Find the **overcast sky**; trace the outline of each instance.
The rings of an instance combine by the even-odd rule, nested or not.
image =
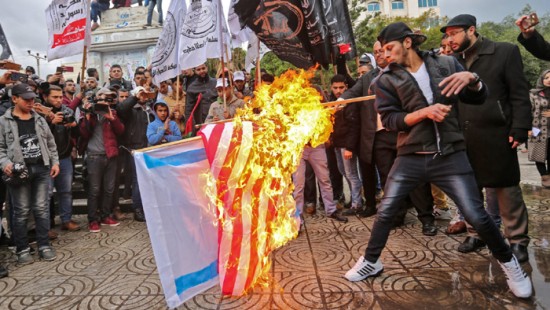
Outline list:
[[[24,66],[31,65],[36,67],[36,60],[27,55],[27,50],[45,55],[47,46],[47,31],[44,12],[50,1],[46,0],[19,0],[13,1],[1,0],[0,21],[8,40],[16,61]],[[549,0],[439,0],[442,15],[451,17],[463,13],[468,13],[476,16],[479,22],[492,21],[499,22],[506,16],[511,14],[515,16],[528,2],[532,9],[541,16],[550,12]],[[41,61],[41,72],[43,76],[54,71],[61,62],[73,62],[81,60],[81,56],[49,62]],[[163,0],[164,11],[169,7],[169,0]],[[226,11],[230,0],[222,0]]]

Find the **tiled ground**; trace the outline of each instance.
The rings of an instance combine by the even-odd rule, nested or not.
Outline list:
[[[385,271],[381,276],[357,283],[350,283],[342,277],[365,249],[373,219],[352,218],[348,224],[340,224],[326,218],[320,210],[315,216],[306,217],[305,231],[296,239],[274,253],[270,281],[267,287],[258,287],[250,294],[240,298],[221,298],[217,288],[213,288],[182,305],[180,309],[442,309],[550,309],[550,211],[550,192],[535,185],[538,177],[529,164],[523,163],[522,168],[532,181],[523,186],[525,199],[529,209],[531,244],[529,248],[530,262],[524,265],[533,280],[535,296],[527,300],[516,299],[508,290],[502,272],[486,250],[472,254],[461,254],[455,250],[464,236],[450,237],[442,233],[447,222],[439,222],[441,229],[436,237],[426,237],[421,234],[419,224],[412,213],[408,214],[405,226],[393,231],[383,257]],[[0,263],[8,266],[11,276],[0,280],[0,309],[162,309],[166,308],[146,228],[142,223],[126,220],[117,228],[103,228],[99,235],[83,231],[74,233],[60,232],[60,238],[53,242],[59,256],[54,262],[39,262],[23,267],[16,266],[14,256],[7,248],[0,249]],[[77,220],[84,224],[85,216],[78,216]]]

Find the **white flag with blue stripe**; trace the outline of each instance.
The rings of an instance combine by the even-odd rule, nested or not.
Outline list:
[[[207,179],[210,174],[209,165],[202,139],[192,139],[155,149],[134,152],[138,181],[149,233],[160,279],[168,306],[174,308],[196,295],[219,283],[218,276],[218,245],[216,221],[216,213],[206,194]]]

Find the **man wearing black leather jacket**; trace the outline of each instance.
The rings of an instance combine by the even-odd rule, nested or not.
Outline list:
[[[472,73],[463,70],[462,66],[453,58],[419,51],[418,47],[427,37],[415,33],[404,23],[398,22],[389,25],[382,30],[378,38],[384,49],[389,65],[375,83],[376,104],[383,125],[390,130],[399,131],[398,142],[398,154],[390,173],[385,189],[385,194],[379,207],[365,254],[357,262],[344,276],[350,281],[360,281],[370,276],[378,276],[384,269],[379,257],[386,244],[391,229],[392,220],[401,206],[400,202],[421,182],[431,182],[444,191],[456,204],[468,222],[475,227],[508,277],[508,286],[517,297],[528,298],[532,293],[532,286],[529,278],[523,271],[509,247],[505,242],[498,229],[485,210],[475,180],[475,176],[466,156],[464,138],[459,128],[455,105],[460,101],[472,104],[482,104],[487,96],[486,86]]]

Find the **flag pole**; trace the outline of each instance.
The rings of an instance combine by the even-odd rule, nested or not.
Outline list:
[[[222,71],[221,75],[222,81],[223,95],[224,115],[227,110],[227,105],[225,95],[226,86],[225,81],[225,74],[224,51],[224,40],[222,29],[222,22],[223,13],[222,8],[221,1],[222,0],[218,1],[217,9],[217,13],[218,19],[217,17],[218,25],[217,23],[218,33],[218,39],[220,43],[219,49],[220,48],[221,59]]]
[[[261,58],[260,57],[260,52],[261,42],[258,37],[258,54],[256,62],[256,85],[254,86],[259,86],[261,83],[261,73],[260,62]]]
[[[85,77],[86,64],[87,56],[87,46],[88,45],[84,44],[83,52],[82,65],[81,70],[82,68],[81,75],[81,81],[84,81]]]

